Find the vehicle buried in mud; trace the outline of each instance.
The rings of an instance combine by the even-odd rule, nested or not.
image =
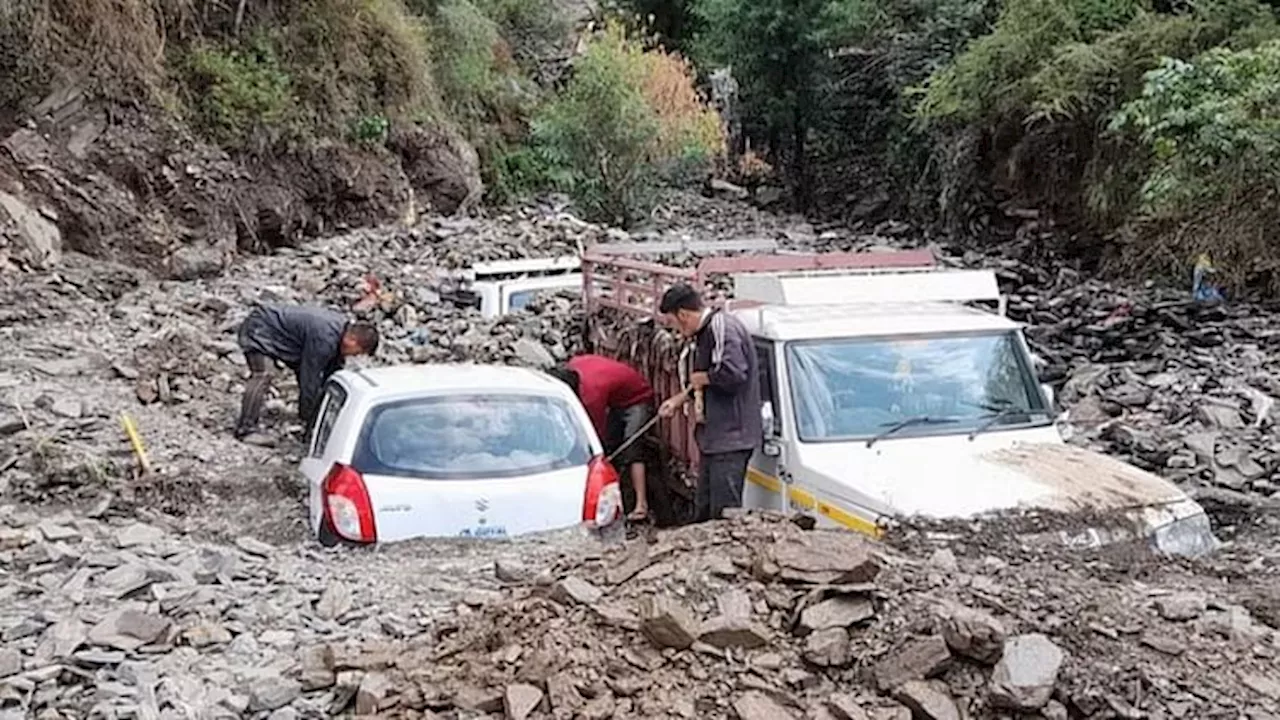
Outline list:
[[[383,543],[422,537],[501,538],[582,526],[598,534],[618,524],[622,502],[616,473],[603,456],[602,446],[581,403],[567,386],[536,370],[500,366],[439,364],[338,371],[330,379],[299,470],[307,487],[310,527],[322,545]]]
[[[819,525],[844,527],[878,537],[898,521],[913,516],[938,520],[982,517],[1003,512],[1039,510],[1076,519],[1047,533],[1068,545],[1092,547],[1136,539],[1163,553],[1196,556],[1217,547],[1205,510],[1170,482],[1112,458],[1065,444],[1057,428],[1051,388],[1040,385],[1020,326],[1006,317],[993,272],[940,269],[929,251],[705,258],[696,268],[678,268],[587,251],[583,264],[588,347],[641,367],[662,398],[679,392],[689,374],[687,349],[656,312],[658,298],[673,282],[689,282],[715,297],[714,274],[732,279],[732,300],[715,300],[750,328],[759,360],[764,436],[751,461],[744,493],[744,506],[811,515]],[[698,455],[692,432],[694,419],[686,414],[659,425],[658,455],[696,478]],[[661,522],[680,522],[689,507],[689,482],[653,483],[662,497],[650,498]]]

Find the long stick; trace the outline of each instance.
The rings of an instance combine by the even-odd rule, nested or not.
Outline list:
[[[662,417],[656,412],[653,417],[640,429],[628,438],[606,458],[611,464],[617,456],[651,429]],[[682,390],[678,397],[683,396],[687,397],[688,393],[692,390],[692,385]]]

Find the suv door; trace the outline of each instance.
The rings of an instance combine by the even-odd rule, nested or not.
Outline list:
[[[781,491],[783,486],[779,477],[779,458],[766,455],[763,451],[764,441],[769,438],[767,431],[753,455],[748,470],[748,483],[744,490],[744,506],[749,507],[765,508],[779,510],[784,507]],[[775,429],[779,427],[780,410],[777,389],[778,385],[774,342],[757,338],[754,344],[757,357],[762,406],[766,404],[772,407]]]
[[[309,511],[313,532],[318,529],[322,510],[321,485],[336,459],[338,442],[334,438],[334,432],[340,415],[348,400],[348,390],[336,380],[330,380],[326,386],[321,407],[311,432],[306,455],[298,467],[308,487]]]

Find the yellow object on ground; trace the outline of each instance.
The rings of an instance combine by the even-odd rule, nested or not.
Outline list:
[[[138,459],[139,465],[144,474],[150,472],[151,467],[140,436],[132,419],[128,414],[122,414],[121,417],[123,427],[135,454]]]

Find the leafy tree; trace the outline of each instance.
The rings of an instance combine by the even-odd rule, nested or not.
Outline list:
[[[697,45],[703,57],[731,68],[740,85],[744,108],[748,116],[763,124],[768,147],[776,155],[785,146],[787,163],[797,202],[803,210],[808,207],[811,189],[807,156],[808,136],[820,110],[818,89],[828,62],[827,48],[838,17],[832,0],[698,0],[695,9],[704,28]]]

